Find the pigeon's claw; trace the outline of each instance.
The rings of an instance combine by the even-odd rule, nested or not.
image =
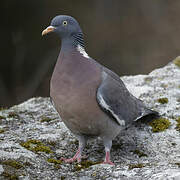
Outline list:
[[[60,160],[65,161],[63,162],[71,163],[77,160],[78,163],[81,162],[81,152],[79,148],[75,155],[71,158],[67,159],[62,157]]]
[[[108,151],[107,150],[104,162],[101,163],[104,164],[115,165],[110,159],[110,152]]]
[[[116,165],[111,161],[109,160],[110,161],[105,161],[101,163],[103,164]]]

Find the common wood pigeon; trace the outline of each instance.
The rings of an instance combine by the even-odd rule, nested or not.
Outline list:
[[[158,112],[146,108],[142,101],[133,96],[127,89],[119,76],[94,60],[86,54],[82,30],[77,21],[72,17],[64,15],[59,15],[52,19],[50,26],[45,29],[41,34],[44,35],[51,32],[55,32],[61,40],[61,50],[51,79],[50,88],[50,95],[55,108],[61,117],[66,126],[72,131],[79,141],[79,147],[77,152],[73,158],[68,159],[62,158],[65,162],[81,161],[81,154],[85,146],[88,139],[99,137],[101,138],[105,147],[106,156],[103,163],[113,165],[110,159],[110,152],[112,144],[112,141],[125,126],[147,115],[153,115],[158,116]]]

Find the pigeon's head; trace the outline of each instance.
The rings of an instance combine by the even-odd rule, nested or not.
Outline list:
[[[55,17],[54,17],[51,22],[50,26],[48,26],[44,31],[43,29],[42,35],[43,35],[47,34],[51,32],[55,32],[58,36],[60,36],[61,39],[70,37],[76,34],[81,33],[82,33],[81,29],[78,22],[72,17],[70,16],[63,15],[59,15]]]

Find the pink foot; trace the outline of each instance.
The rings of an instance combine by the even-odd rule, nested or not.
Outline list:
[[[115,165],[110,159],[110,152],[108,150],[106,153],[105,161],[101,163],[104,164]]]
[[[105,161],[101,163],[103,164],[116,165],[111,161],[109,160],[110,161]]]
[[[69,163],[73,162],[77,160],[77,162],[81,162],[81,156],[79,148],[78,150],[74,156],[75,157],[67,159],[62,157],[62,158],[59,159],[65,162]]]

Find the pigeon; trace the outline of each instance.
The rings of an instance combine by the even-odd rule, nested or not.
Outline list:
[[[117,74],[97,62],[88,55],[85,50],[85,45],[83,35],[83,33],[79,24],[73,17],[65,15],[58,15],[52,19],[51,24],[46,29],[42,31],[42,36],[51,32],[57,33],[61,41],[61,49],[52,76],[50,84],[50,96],[54,106],[62,120],[70,131],[76,136],[79,141],[79,146],[75,155],[69,159],[62,158],[60,159],[66,162],[73,162],[75,161],[80,162],[82,158],[82,152],[88,139],[101,137],[105,148],[105,160],[101,163],[114,165],[110,157],[110,152],[112,145],[112,141],[120,132],[126,126],[140,119],[145,116],[151,115],[158,116],[158,112],[149,109],[144,105],[142,101],[133,96],[128,90],[123,82]]]

